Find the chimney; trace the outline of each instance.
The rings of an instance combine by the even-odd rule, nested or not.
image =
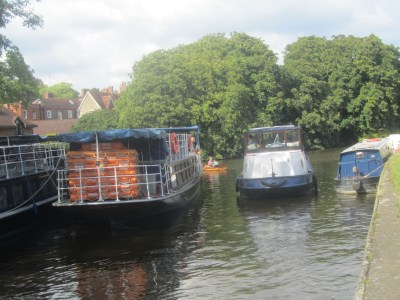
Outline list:
[[[85,95],[89,90],[90,89],[84,88],[86,89],[81,89],[81,97],[82,99]]]
[[[109,94],[113,94],[113,86],[108,86],[108,87],[101,90],[102,93]]]
[[[50,98],[54,98],[54,94],[50,92],[46,92],[46,94],[45,92],[43,98],[48,98],[46,99]]]
[[[127,86],[126,82],[122,82],[120,85],[120,93],[126,90]]]

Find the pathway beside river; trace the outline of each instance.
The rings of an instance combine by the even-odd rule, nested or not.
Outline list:
[[[393,185],[390,169],[385,167],[382,175],[377,193],[376,201],[366,244],[362,270],[360,275],[358,287],[354,299],[357,300],[370,300],[383,299],[387,300],[396,299],[400,299],[400,224],[398,198]]]

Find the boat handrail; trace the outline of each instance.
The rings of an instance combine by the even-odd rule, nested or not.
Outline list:
[[[16,145],[0,146],[0,177],[5,178],[11,178],[39,172],[52,170],[56,168],[60,160],[65,157],[65,145],[62,143],[53,142],[46,144],[40,143]]]
[[[178,133],[174,134],[177,144],[175,151],[173,145],[174,144],[172,132],[171,134],[167,134],[166,141],[169,154],[167,158],[167,160],[172,161],[179,161],[183,159],[187,158],[191,156],[195,156],[195,150],[196,150],[193,146],[191,140],[191,136],[190,134],[182,133]]]
[[[193,179],[200,168],[198,165],[198,158],[194,156],[183,161],[179,164],[171,164],[167,163],[157,164],[144,164],[143,162],[133,165],[119,166],[97,166],[73,168],[58,170],[58,202],[63,202],[67,201],[81,203],[89,201],[101,201],[110,200],[115,201],[141,199],[150,199],[167,195],[187,184]]]
[[[23,201],[18,205],[9,210],[9,212],[11,212],[17,210],[22,207],[28,203],[33,199],[44,189],[47,184],[52,183],[54,186],[55,184],[53,180],[53,176],[57,170],[60,165],[62,160],[60,159],[58,159],[54,169],[53,169],[51,173],[44,182],[42,182],[38,189],[37,189],[35,193],[34,193],[28,198]]]

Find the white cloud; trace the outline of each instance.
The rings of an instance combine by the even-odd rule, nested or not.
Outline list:
[[[282,0],[278,1],[254,0],[137,0],[133,1],[129,0],[44,0],[33,4],[34,10],[45,19],[44,28],[34,31],[21,27],[20,21],[15,20],[7,28],[5,33],[20,49],[26,61],[35,71],[35,75],[50,85],[63,81],[71,83],[76,90],[95,87],[100,88],[112,85],[117,89],[122,81],[129,81],[129,74],[134,63],[150,52],[159,49],[169,49],[178,45],[192,43],[208,34],[242,32],[262,39],[272,51],[281,56],[284,49],[287,45],[296,41],[298,37],[312,35],[330,37],[340,34],[346,35],[365,36],[375,34],[388,44],[398,44],[400,5],[396,1],[382,0],[378,2],[373,0]]]

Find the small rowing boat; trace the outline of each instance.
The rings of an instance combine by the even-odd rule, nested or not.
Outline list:
[[[226,169],[228,169],[226,165],[222,164],[217,166],[212,167],[207,165],[204,165],[203,170],[205,172],[224,172],[228,170]]]

